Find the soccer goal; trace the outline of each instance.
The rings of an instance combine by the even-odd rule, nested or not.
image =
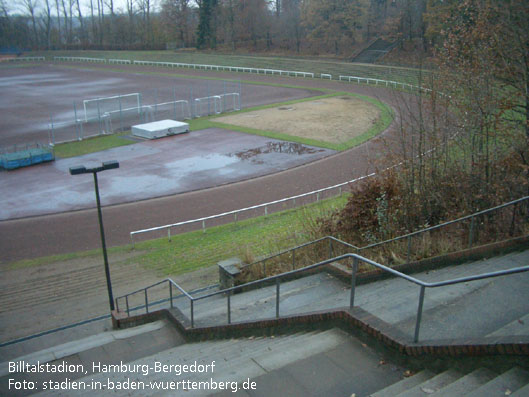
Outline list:
[[[125,112],[136,111],[139,115],[141,112],[141,93],[131,93],[129,94],[83,100],[83,104],[85,116],[85,121],[87,122],[94,119],[100,119],[104,117],[104,115],[113,114],[120,112]]]
[[[199,98],[195,98],[195,116],[199,117],[212,114],[218,114],[222,113],[222,101],[221,96],[217,95],[212,96]]]
[[[222,100],[222,112],[226,112],[231,110],[234,111],[240,110],[240,97],[239,93],[227,93],[220,95],[220,96]]]

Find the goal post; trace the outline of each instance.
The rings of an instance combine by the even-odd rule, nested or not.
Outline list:
[[[106,114],[124,111],[136,110],[139,114],[141,111],[141,93],[132,93],[128,94],[82,100],[83,104],[85,116],[85,122],[95,119],[100,119]]]

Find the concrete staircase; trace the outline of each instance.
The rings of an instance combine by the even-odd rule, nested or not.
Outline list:
[[[88,375],[77,380],[92,385],[101,383],[102,389],[51,391],[40,392],[38,396],[86,396],[101,395],[124,396],[177,395],[193,396],[204,395],[232,395],[236,387],[238,396],[284,395],[293,396],[321,395],[328,391],[333,395],[366,395],[399,380],[405,369],[395,365],[381,365],[379,354],[340,329],[305,332],[279,336],[240,338],[184,344],[128,363],[128,368],[143,368],[147,371],[108,372]],[[156,372],[155,368],[174,365],[194,365],[198,366],[190,373],[178,373],[174,370]],[[139,390],[118,390],[118,384],[123,385],[127,382],[142,385]],[[243,390],[245,383],[249,386],[253,385],[253,390]],[[166,389],[172,381],[175,390]],[[218,385],[223,382],[223,391]],[[205,382],[200,387],[198,382]],[[217,387],[211,388],[215,382]]]
[[[522,397],[529,397],[529,372],[518,367],[514,367],[502,373],[497,373],[489,369],[481,367],[468,373],[464,373],[457,370],[451,369],[438,374],[425,370],[413,376],[400,381],[371,395],[371,397],[410,397],[430,395],[442,397],[462,396],[475,397],[501,396]]]
[[[480,338],[490,336],[529,336],[529,272],[514,275],[476,281],[426,290],[420,336],[421,342],[449,339]],[[394,278],[357,286],[354,304],[394,327],[411,340],[414,332],[420,287],[401,278]],[[280,284],[280,316],[308,313],[313,311],[348,307],[350,297],[350,286],[329,274],[323,272]],[[440,281],[522,266],[529,264],[529,250],[484,260],[415,274],[416,278],[426,281]],[[270,286],[231,296],[231,322],[241,322],[275,317],[276,301],[276,286]],[[195,327],[227,324],[227,302],[225,296],[218,295],[195,302],[194,313]],[[184,298],[178,298],[174,303],[183,314],[189,317],[189,302]]]
[[[137,327],[123,330],[105,331],[86,336],[88,331],[100,328],[101,324],[96,327],[91,326],[86,329],[73,329],[61,332],[62,344],[55,335],[42,336],[22,343],[12,349],[4,348],[0,351],[2,362],[0,362],[0,396],[23,396],[35,394],[26,388],[16,389],[9,386],[9,379],[18,382],[37,382],[40,386],[44,381],[62,382],[66,377],[74,381],[86,375],[90,375],[95,372],[92,363],[97,362],[105,365],[133,361],[143,357],[155,354],[185,343],[182,337],[173,326],[165,321],[158,321]],[[10,363],[21,363],[25,366],[46,365],[55,366],[64,362],[74,365],[82,365],[87,373],[77,371],[71,372],[30,372],[10,371]]]
[[[361,63],[374,63],[394,48],[398,42],[389,42],[379,38],[376,40],[368,47],[360,52],[353,60],[352,62]]]

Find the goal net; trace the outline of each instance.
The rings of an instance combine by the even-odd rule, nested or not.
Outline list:
[[[131,93],[129,94],[83,100],[83,104],[86,122],[96,119],[101,119],[109,115],[119,113],[141,112],[141,93]]]

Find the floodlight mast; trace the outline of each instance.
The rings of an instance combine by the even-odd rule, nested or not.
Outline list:
[[[97,173],[101,171],[119,168],[119,163],[116,161],[108,161],[102,163],[101,167],[87,168],[83,165],[72,167],[69,170],[71,175],[77,175],[91,173],[93,174],[97,207],[101,241],[104,260],[105,273],[106,277],[108,295],[109,299],[109,304],[111,312],[115,310],[111,281],[106,245],[103,223],[99,191]]]

